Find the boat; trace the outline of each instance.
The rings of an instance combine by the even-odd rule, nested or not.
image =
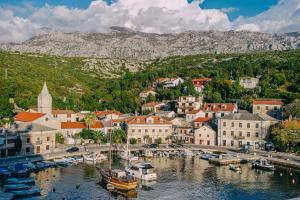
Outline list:
[[[10,170],[6,168],[2,167],[0,167],[0,175],[6,177],[10,177],[12,174]]]
[[[54,159],[55,164],[57,164],[59,166],[64,166],[62,167],[68,166],[72,163],[71,159],[67,158],[62,158],[60,159]]]
[[[274,165],[269,164],[267,160],[265,159],[258,159],[260,160],[253,161],[252,164],[252,168],[257,169],[268,171],[274,171],[277,169],[274,166]]]
[[[55,162],[45,161],[40,161],[42,162],[37,162],[36,165],[37,170],[41,170],[54,167],[56,166]]]
[[[12,200],[14,197],[15,196],[11,193],[1,193],[1,195],[0,199],[3,200]]]
[[[29,177],[31,178],[10,178],[6,180],[6,184],[34,184],[35,182],[35,178],[33,177]]]
[[[147,181],[153,181],[157,180],[157,175],[153,170],[154,167],[149,163],[138,163],[131,166],[129,166],[125,168],[126,173],[127,173],[139,179]]]
[[[14,198],[25,197],[27,196],[40,195],[41,191],[39,188],[33,188],[31,189],[23,190],[11,191],[12,194],[14,194]]]
[[[88,155],[84,155],[83,158],[84,163],[89,164],[96,164],[101,162],[105,160],[107,160],[107,156],[99,153],[96,154],[95,153]]]
[[[204,160],[208,160],[212,158],[217,158],[218,156],[219,155],[209,153],[205,153],[201,155],[200,158]]]
[[[120,155],[121,159],[128,161],[135,161],[139,160],[139,157],[135,156],[130,156],[130,152],[127,150],[126,150],[122,152],[121,153]]]
[[[76,164],[84,162],[83,161],[83,157],[79,156],[75,156],[74,158],[73,156],[73,159],[75,163]]]
[[[14,176],[19,177],[24,177],[28,176],[31,171],[31,169],[25,164],[13,164],[15,165],[10,165],[8,168],[12,173]]]
[[[4,185],[4,191],[6,192],[10,191],[23,190],[27,190],[31,188],[31,186],[24,184],[12,184],[8,185]]]
[[[229,167],[230,170],[237,172],[241,172],[242,169],[241,168],[239,165],[236,165],[230,164]]]
[[[182,156],[187,157],[193,157],[194,155],[194,154],[191,150],[187,149],[185,149],[181,154]]]

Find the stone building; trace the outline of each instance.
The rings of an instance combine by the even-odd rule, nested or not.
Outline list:
[[[279,120],[282,120],[283,118],[283,102],[279,99],[262,100],[264,99],[260,100],[254,100],[253,103],[252,108],[253,114],[260,113],[266,114],[270,116]]]
[[[217,133],[211,126],[206,125],[194,130],[194,144],[203,145],[211,146],[215,146],[216,145]]]
[[[246,89],[253,89],[257,87],[259,83],[259,79],[258,78],[250,77],[241,77],[240,80],[240,86],[241,86]]]
[[[196,110],[200,109],[201,105],[202,105],[203,101],[202,97],[186,96],[180,96],[178,100],[177,110],[177,114],[181,115],[186,114],[194,110]]]
[[[218,146],[236,147],[240,147],[243,145],[253,145],[257,147],[264,144],[266,138],[270,133],[270,126],[279,122],[275,119],[265,114],[254,114],[246,112],[236,113],[227,115],[218,120]]]

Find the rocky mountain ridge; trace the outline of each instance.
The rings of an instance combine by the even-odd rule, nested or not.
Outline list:
[[[284,50],[300,48],[300,33],[298,32],[283,34],[270,34],[253,32],[239,31],[229,31],[225,32],[215,31],[201,32],[191,31],[175,34],[159,34],[139,32],[120,27],[112,27],[111,32],[105,33],[75,33],[49,32],[45,34],[34,37],[20,44],[12,43],[0,44],[0,50],[7,51],[15,51],[47,54],[71,57],[84,57],[107,58],[112,58],[132,60],[148,60],[178,55],[191,55],[205,53],[226,53],[277,50]]]

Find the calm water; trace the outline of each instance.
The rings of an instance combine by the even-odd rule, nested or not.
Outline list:
[[[228,200],[235,199],[248,200],[258,199],[256,200],[286,199],[300,197],[300,172],[287,169],[281,169],[274,172],[267,172],[252,170],[246,165],[242,165],[242,174],[236,173],[228,169],[228,166],[218,167],[211,165],[206,161],[196,158],[171,160],[167,158],[157,158],[150,160],[159,176],[158,182],[150,188],[143,187],[138,189],[137,199],[148,200],[154,199],[169,200],[203,199],[208,200]],[[37,175],[38,184],[42,190],[43,196],[37,199],[51,199],[55,200],[64,199],[68,200],[97,199],[125,199],[124,197],[110,194],[102,187],[98,184],[99,176],[93,166],[79,165],[60,169],[50,169],[46,171],[39,172]],[[123,164],[116,162],[115,165],[123,166]],[[80,188],[76,188],[80,183]],[[296,183],[293,184],[293,178]],[[52,191],[55,187],[55,192]]]

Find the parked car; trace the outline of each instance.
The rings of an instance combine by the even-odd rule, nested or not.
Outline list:
[[[150,145],[149,144],[145,144],[144,143],[143,148],[149,148]]]
[[[155,144],[151,144],[150,143],[149,148],[158,148],[158,144],[153,143]]]
[[[174,144],[170,144],[169,147],[174,148],[180,148],[184,146],[182,144],[178,144],[172,143]]]
[[[79,150],[79,148],[74,146],[72,147],[71,147],[67,149],[66,148],[66,152],[71,153],[80,151]]]

